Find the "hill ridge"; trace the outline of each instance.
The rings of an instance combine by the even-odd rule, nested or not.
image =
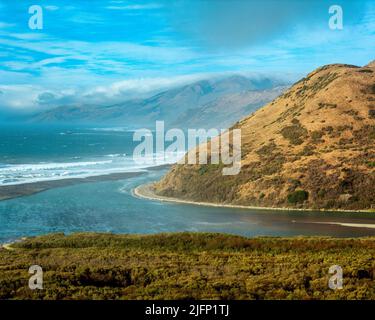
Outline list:
[[[219,166],[211,165],[175,165],[161,181],[155,184],[155,190],[157,194],[191,200],[256,206],[309,208],[318,209],[372,209],[375,205],[375,112],[375,66],[358,67],[342,64],[332,64],[318,68],[296,83],[287,91],[270,103],[236,123],[231,129],[240,128],[242,132],[242,169],[238,176],[222,176]]]
[[[185,128],[187,126],[227,128],[240,117],[272,100],[284,90],[288,84],[284,81],[265,77],[251,78],[240,75],[233,75],[229,77],[202,80],[160,92],[144,98],[136,98],[105,106],[85,105],[62,106],[57,108],[45,111],[31,117],[30,122],[58,122],[93,123],[102,125],[113,124],[126,126],[130,124],[136,127],[155,126],[155,121],[162,120],[167,124]],[[225,115],[226,110],[221,109],[222,101],[225,97],[237,111],[232,115]],[[215,114],[219,117],[200,118],[199,114],[203,113],[208,104],[215,108]],[[237,97],[241,93],[246,93],[247,97]],[[187,118],[184,114],[194,110]],[[279,90],[275,91],[276,86]]]

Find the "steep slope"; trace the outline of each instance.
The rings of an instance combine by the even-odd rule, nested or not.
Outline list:
[[[225,123],[230,124],[249,113],[247,105],[252,104],[256,108],[275,98],[274,88],[287,83],[275,79],[259,78],[252,79],[242,76],[231,76],[220,79],[204,80],[180,87],[168,90],[144,99],[135,99],[108,106],[94,106],[90,105],[76,106],[64,106],[38,114],[31,119],[32,122],[57,122],[106,123],[126,125],[130,124],[143,126],[148,125],[154,126],[156,120],[163,120],[169,125],[180,127],[190,125],[183,116],[191,113],[198,114],[208,106],[220,105],[221,99],[229,99],[234,107],[238,109],[239,115],[234,115]],[[240,106],[236,97],[241,94],[245,95],[248,102],[241,100]],[[206,124],[205,119],[193,121],[198,127]],[[216,126],[220,126],[221,122],[215,122],[215,117],[210,116],[211,123]],[[279,87],[278,92],[286,88]],[[262,96],[260,100],[259,93]]]
[[[284,94],[269,104],[237,123],[234,127],[242,130],[242,168],[240,174],[233,176],[222,176],[222,165],[175,165],[171,170],[154,188],[157,194],[199,201],[273,207],[285,207],[339,209],[370,209],[375,207],[375,67],[373,63],[361,68],[354,66],[337,64],[321,67],[298,82]]]

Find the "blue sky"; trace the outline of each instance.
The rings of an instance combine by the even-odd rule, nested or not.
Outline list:
[[[330,63],[345,63],[363,65],[375,58],[375,4],[373,0],[342,1],[331,0],[284,0],[246,1],[226,0],[169,0],[134,1],[120,0],[36,0],[28,1],[0,0],[0,111],[35,111],[67,104],[108,104],[204,78],[228,73],[265,74],[297,78],[319,66]],[[344,16],[344,30],[331,30],[328,26],[329,16],[328,9],[333,4],[342,5]],[[28,26],[29,15],[28,8],[32,5],[40,5],[43,9],[43,30],[31,30]]]

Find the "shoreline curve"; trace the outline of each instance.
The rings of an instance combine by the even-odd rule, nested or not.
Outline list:
[[[263,207],[240,205],[228,204],[224,204],[209,202],[199,202],[190,200],[178,199],[180,198],[162,196],[155,194],[152,188],[153,182],[148,184],[144,184],[137,187],[132,190],[132,195],[139,198],[150,200],[154,200],[162,202],[167,202],[183,204],[203,206],[216,207],[228,208],[245,209],[251,210],[274,211],[286,211],[317,212],[327,212],[360,213],[374,213],[370,210],[333,210],[302,208],[273,207]]]

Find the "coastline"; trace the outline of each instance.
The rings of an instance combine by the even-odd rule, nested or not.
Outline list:
[[[82,178],[71,178],[56,180],[33,182],[15,185],[0,186],[0,201],[4,201],[7,200],[21,197],[35,194],[49,190],[55,188],[63,187],[83,183],[88,183],[106,181],[113,181],[127,179],[139,176],[145,173],[145,171],[138,171],[136,172],[121,172],[88,177]],[[151,171],[155,171],[165,169],[170,167],[170,164],[151,167],[146,168],[143,170]]]
[[[47,181],[26,183],[24,184],[4,186],[0,186],[0,201],[12,199],[35,194],[55,188],[69,186],[81,183],[86,183],[103,181],[107,181],[127,179],[133,177],[143,174],[143,172],[126,172],[122,173],[116,173],[104,175],[88,177],[84,178],[73,178]]]
[[[5,250],[9,251],[13,251],[16,249],[10,246],[16,242],[14,242],[10,243],[2,244],[1,247],[2,248]]]
[[[11,246],[14,244],[19,243],[28,239],[28,237],[21,237],[21,238],[11,241],[3,243],[0,243],[0,249],[3,249],[9,251],[14,251],[17,249]]]
[[[273,207],[262,207],[241,205],[225,204],[216,203],[210,202],[200,202],[189,200],[180,199],[172,197],[161,196],[154,193],[152,189],[152,183],[148,184],[141,185],[133,189],[132,192],[133,196],[144,199],[175,203],[193,205],[215,207],[229,208],[244,209],[256,210],[271,211],[288,211],[317,212],[334,212],[357,213],[372,213],[372,210],[338,210],[330,209],[332,210],[321,209],[299,208]]]

